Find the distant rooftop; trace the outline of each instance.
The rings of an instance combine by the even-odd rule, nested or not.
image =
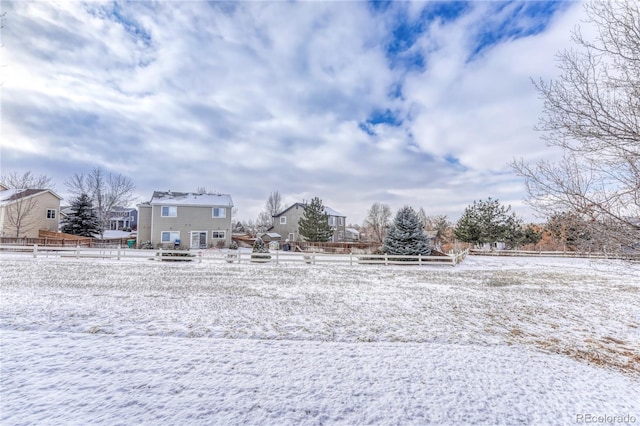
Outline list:
[[[324,206],[324,213],[328,215],[329,216],[345,217],[347,216],[339,212],[338,211],[326,206]],[[275,217],[279,216],[283,214],[287,211],[295,207],[300,207],[305,208],[309,204],[301,203],[295,203],[273,217]]]

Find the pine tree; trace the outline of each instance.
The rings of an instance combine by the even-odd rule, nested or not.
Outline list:
[[[382,249],[385,253],[393,255],[430,255],[432,248],[428,237],[424,232],[422,223],[417,213],[410,206],[405,206],[397,212],[394,222],[387,232]]]
[[[65,233],[81,236],[90,237],[101,234],[102,230],[99,220],[92,206],[92,203],[87,194],[82,194],[72,201],[71,208],[71,212],[63,223],[61,231]]]
[[[329,242],[333,234],[333,232],[328,222],[328,216],[324,211],[324,207],[321,200],[317,197],[314,197],[309,205],[306,205],[303,215],[299,221],[298,227],[300,235],[304,237],[306,241],[313,242]]]
[[[457,238],[464,242],[477,244],[481,245],[486,243],[503,242],[516,246],[523,235],[523,227],[522,220],[517,217],[511,210],[510,206],[505,207],[497,200],[489,198],[486,200],[474,201],[473,205],[466,208],[463,214],[457,223],[454,233]]]

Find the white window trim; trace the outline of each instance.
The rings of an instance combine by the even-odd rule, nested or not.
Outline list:
[[[47,219],[51,219],[53,220],[57,218],[57,210],[55,209],[47,209],[47,213],[46,217]]]
[[[161,217],[177,217],[177,206],[161,206]],[[164,213],[164,209],[166,208],[168,209],[168,213],[166,216]],[[173,210],[174,214],[171,214]]]
[[[226,218],[226,208],[222,207],[213,207],[212,210],[212,218]],[[216,216],[215,214],[217,208],[219,212],[222,212],[222,215]]]
[[[280,219],[280,224],[282,225],[286,225],[287,221],[286,220],[286,216],[281,216]]]
[[[338,226],[344,226],[344,217],[338,217]]]
[[[162,231],[161,233],[161,237],[160,239],[161,243],[173,243],[177,240],[180,240],[180,231]],[[163,234],[165,234],[168,233],[169,235],[169,240],[166,240],[166,242],[163,238]],[[171,234],[177,234],[177,238],[171,238]]]
[[[334,216],[330,216],[328,220],[328,224],[331,226],[335,226],[335,218]]]
[[[226,231],[224,230],[216,230],[212,231],[212,239],[220,240],[222,239],[226,239]],[[214,233],[223,234],[221,235],[223,236],[219,237],[214,236]]]

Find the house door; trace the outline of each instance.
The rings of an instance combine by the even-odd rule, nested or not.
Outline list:
[[[207,247],[207,233],[205,232],[191,232],[191,243],[190,248],[194,249],[205,248]]]

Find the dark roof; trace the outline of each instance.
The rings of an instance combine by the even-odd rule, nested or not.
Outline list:
[[[27,189],[16,193],[11,196],[3,201],[13,201],[30,196],[36,194],[48,191],[45,189]]]

